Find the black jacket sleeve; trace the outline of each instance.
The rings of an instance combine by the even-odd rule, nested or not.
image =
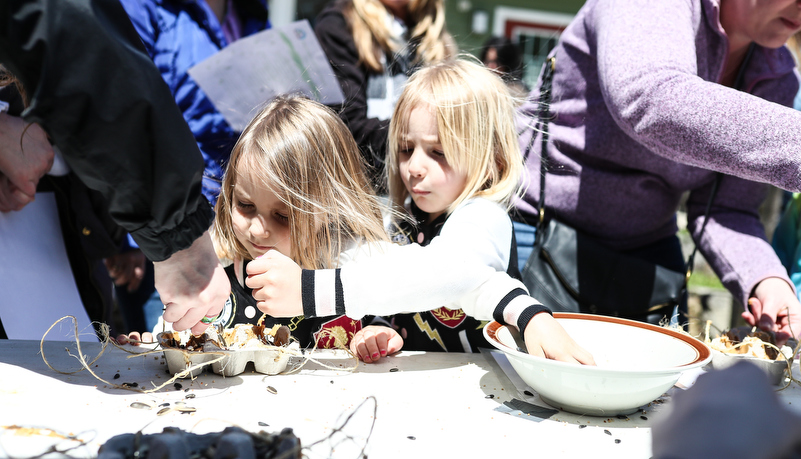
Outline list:
[[[108,200],[111,217],[129,232],[149,259],[162,262],[175,252],[189,247],[210,225],[214,213],[200,191],[203,163],[196,143],[160,74],[146,53],[125,12],[117,0],[3,0],[0,4],[0,61],[21,80],[31,98],[31,105],[22,115],[26,120],[40,124],[59,148],[68,164],[87,186],[100,192]]]
[[[386,148],[389,120],[380,120],[376,118],[367,118],[367,88],[369,73],[365,67],[359,63],[359,56],[348,24],[340,9],[335,6],[329,6],[318,16],[315,28],[315,33],[322,48],[327,57],[340,84],[345,100],[343,106],[335,108],[354,136],[367,162],[373,169],[373,175],[378,174],[382,171]]]

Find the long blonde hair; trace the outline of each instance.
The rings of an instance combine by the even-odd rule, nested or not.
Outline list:
[[[401,45],[393,37],[386,18],[389,13],[380,0],[346,0],[344,10],[344,15],[350,25],[361,63],[374,72],[384,71],[381,61],[381,54],[398,52]],[[408,26],[410,30],[410,43],[417,43],[415,63],[426,64],[448,59],[454,56],[456,47],[455,42],[445,28],[445,10],[443,0],[410,0],[408,7]]]
[[[293,260],[305,269],[333,268],[338,265],[339,254],[354,241],[368,243],[388,240],[382,221],[381,206],[367,178],[358,148],[349,130],[333,111],[320,103],[300,97],[279,96],[262,109],[247,126],[234,147],[223,179],[221,191],[217,204],[213,236],[218,256],[222,259],[249,259],[248,252],[235,236],[232,224],[233,191],[239,181],[251,178],[273,193],[287,205]]]
[[[435,114],[439,138],[447,163],[456,170],[467,173],[467,181],[464,191],[446,210],[449,214],[466,199],[478,196],[500,203],[510,209],[513,196],[520,194],[524,167],[515,126],[515,102],[501,78],[477,62],[460,59],[428,66],[415,73],[408,81],[397,103],[390,123],[387,168],[389,192],[394,209],[403,206],[408,194],[400,175],[399,162],[399,148],[408,130],[408,123],[412,110],[418,107],[430,107]]]

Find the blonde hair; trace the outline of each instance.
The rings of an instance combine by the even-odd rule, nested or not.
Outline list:
[[[399,164],[399,148],[408,130],[408,121],[412,111],[418,107],[430,107],[436,117],[439,138],[447,163],[457,171],[466,173],[467,179],[465,189],[447,209],[448,215],[467,198],[482,197],[502,204],[510,209],[513,196],[521,194],[521,181],[524,168],[515,126],[515,103],[502,79],[479,63],[466,60],[456,60],[433,65],[419,70],[408,81],[397,103],[390,123],[387,168],[389,192],[392,203],[396,209],[403,206],[408,194],[400,175]]]
[[[320,103],[300,97],[279,96],[262,109],[246,127],[233,149],[223,180],[217,204],[213,236],[218,256],[223,259],[249,258],[248,252],[235,236],[232,223],[233,191],[239,181],[251,179],[272,192],[287,205],[293,260],[305,269],[332,268],[338,266],[339,255],[353,241],[368,243],[388,240],[382,221],[381,206],[367,178],[358,148],[349,130],[333,111]]]
[[[344,9],[344,15],[350,26],[359,56],[359,62],[375,73],[384,71],[381,57],[383,53],[397,53],[401,46],[392,35],[391,31],[386,19],[389,12],[379,0],[347,0]],[[410,43],[417,43],[415,63],[427,64],[451,58],[455,53],[455,42],[445,27],[445,10],[443,0],[410,0],[408,7],[408,26],[410,30]]]

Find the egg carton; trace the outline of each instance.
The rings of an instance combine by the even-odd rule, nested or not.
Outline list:
[[[261,344],[250,344],[246,347],[235,349],[223,349],[210,342],[206,342],[201,350],[189,350],[161,346],[167,363],[168,371],[174,375],[190,370],[184,377],[196,377],[210,366],[212,372],[228,377],[243,373],[248,364],[252,361],[256,372],[268,375],[275,375],[285,371],[291,356],[300,354],[298,342],[293,342],[284,346],[272,346]],[[158,333],[158,342],[163,343],[166,335],[173,336],[171,332]]]

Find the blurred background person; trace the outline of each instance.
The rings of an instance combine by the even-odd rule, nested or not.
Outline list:
[[[444,0],[332,0],[316,18],[315,32],[341,86],[345,101],[342,106],[334,107],[353,134],[368,165],[372,181],[381,192],[385,192],[384,166],[389,119],[395,104],[408,77],[422,65],[452,58],[457,51],[455,42],[446,29]]]
[[[480,59],[486,67],[497,72],[510,89],[510,93],[522,103],[528,94],[529,89],[522,80],[524,68],[522,52],[521,48],[508,37],[492,36],[484,44],[481,52]]]

